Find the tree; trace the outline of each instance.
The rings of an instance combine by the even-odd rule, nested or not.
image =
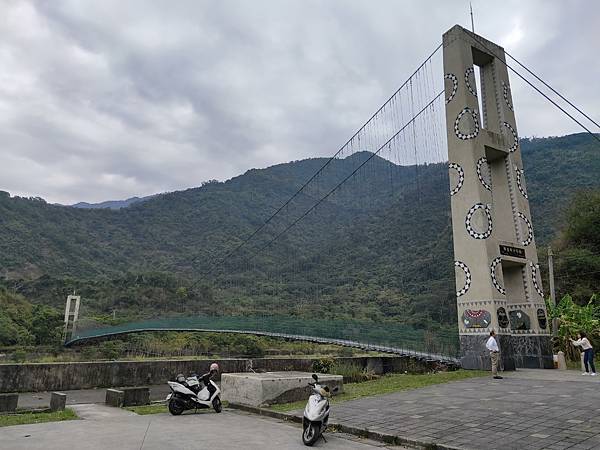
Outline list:
[[[566,225],[558,241],[558,254],[556,268],[556,276],[559,292],[565,294],[569,293],[575,302],[583,305],[595,294],[600,292],[600,189],[590,191],[581,191],[575,195],[566,214]]]
[[[36,345],[50,345],[59,344],[61,336],[62,318],[60,312],[54,308],[43,305],[37,305],[33,307],[32,314],[31,332],[34,336]]]
[[[586,305],[582,306],[575,303],[570,295],[565,295],[555,307],[547,300],[547,308],[550,319],[559,319],[559,327],[557,331],[558,336],[555,340],[555,344],[559,350],[564,351],[567,356],[574,360],[577,359],[575,349],[570,343],[569,339],[576,337],[577,333],[581,332],[585,332],[591,342],[600,343],[600,303],[597,296],[592,296]]]

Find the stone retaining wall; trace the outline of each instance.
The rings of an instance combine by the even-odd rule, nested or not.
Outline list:
[[[213,360],[155,360],[151,361],[118,361],[51,363],[0,364],[0,392],[24,392],[57,391],[109,387],[139,386],[164,383],[179,373],[189,374],[194,372],[200,374],[207,372]],[[313,358],[259,358],[257,359],[225,359],[217,360],[222,372],[271,371],[313,371]],[[409,357],[385,356],[383,357],[360,357],[334,358],[339,361],[353,362],[363,367],[367,367],[379,374],[391,372],[423,372],[435,369],[446,369],[438,363],[420,361]]]

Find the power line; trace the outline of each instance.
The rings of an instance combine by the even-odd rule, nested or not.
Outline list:
[[[587,119],[599,128],[600,128],[600,124],[599,124],[590,117],[579,108],[557,91],[537,75],[509,53],[506,50],[505,53],[508,56],[539,81],[542,83],[549,89],[576,110]]]

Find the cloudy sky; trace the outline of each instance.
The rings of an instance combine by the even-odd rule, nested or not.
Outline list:
[[[16,195],[41,196],[52,202],[100,201],[193,187],[208,179],[227,179],[248,169],[296,159],[333,153],[441,41],[441,34],[456,23],[469,27],[468,1],[276,0],[159,1],[109,0],[38,1],[0,0],[0,188]],[[544,76],[548,81],[597,120],[600,116],[600,3],[587,1],[473,1],[476,31],[501,45]],[[521,136],[560,135],[580,131],[512,76],[513,95]]]

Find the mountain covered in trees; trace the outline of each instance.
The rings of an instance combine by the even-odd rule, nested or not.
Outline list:
[[[23,296],[34,304],[61,307],[67,294],[75,290],[82,294],[90,311],[107,317],[115,308],[128,319],[139,316],[140,311],[209,314],[266,314],[303,315],[312,304],[336,318],[373,321],[392,320],[421,327],[456,324],[447,165],[398,166],[364,151],[348,157],[331,161],[320,175],[290,203],[285,202],[328,161],[317,157],[250,171],[225,182],[209,182],[198,188],[158,195],[121,209],[84,209],[52,205],[38,198],[19,198],[0,192],[0,276],[4,287]],[[552,241],[564,223],[564,211],[577,191],[600,188],[600,150],[596,141],[588,135],[578,134],[563,137],[521,140],[522,152],[538,247]],[[337,190],[331,190],[370,157],[370,161]]]

